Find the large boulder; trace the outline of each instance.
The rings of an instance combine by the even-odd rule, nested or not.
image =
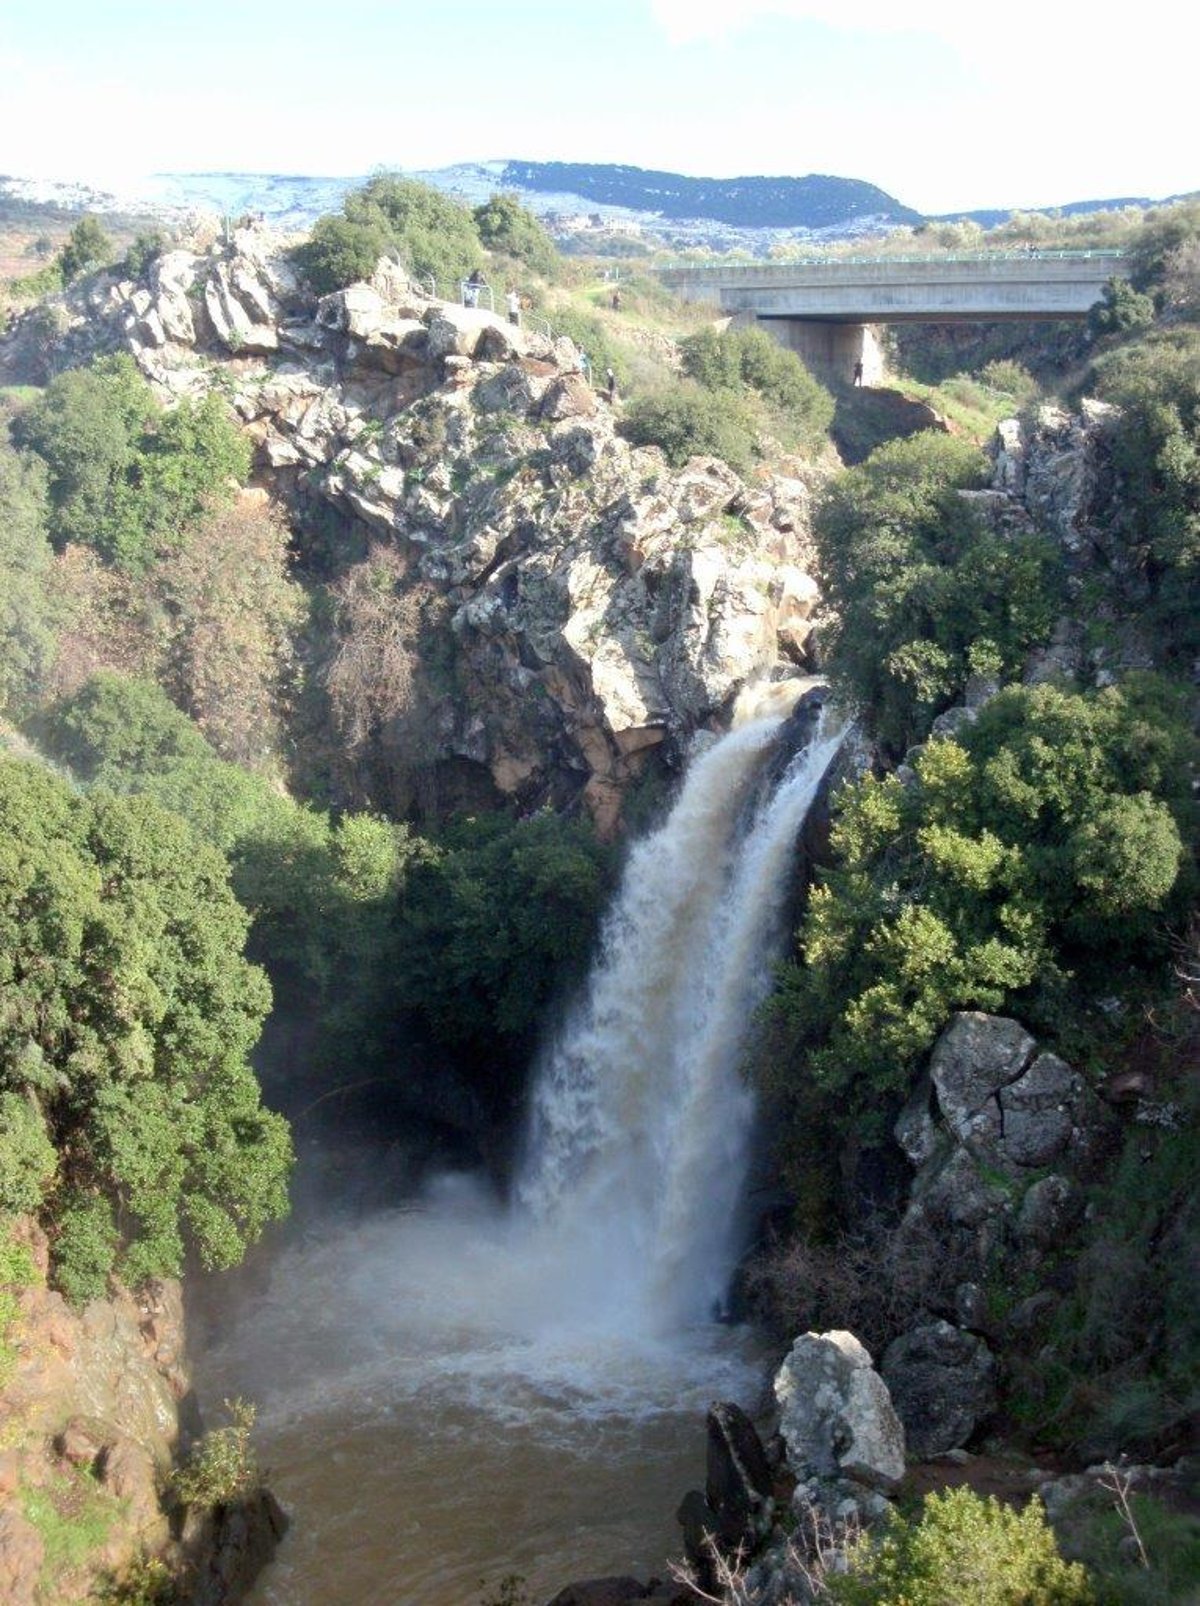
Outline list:
[[[913,1329],[890,1343],[880,1365],[892,1401],[903,1425],[909,1452],[919,1457],[933,1457],[962,1446],[996,1407],[996,1363],[984,1340],[941,1319]]]
[[[1001,1088],[1016,1080],[1029,1064],[1037,1047],[1034,1039],[1017,1021],[976,1012],[958,1013],[935,1045],[929,1067],[942,1115],[956,1140],[974,1151],[992,1148],[1002,1133],[1002,1116],[997,1096]]]
[[[800,1336],[774,1378],[774,1390],[780,1413],[780,1426],[789,1465],[799,1480],[844,1480],[888,1493],[897,1488],[905,1469],[905,1432],[882,1377],[874,1370],[869,1354],[853,1334],[836,1330],[822,1334],[811,1333]]]

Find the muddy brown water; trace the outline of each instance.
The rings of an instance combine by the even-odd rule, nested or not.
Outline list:
[[[704,1482],[704,1410],[714,1398],[732,1398],[752,1409],[760,1402],[765,1363],[752,1333],[713,1324],[655,1337],[627,1330],[619,1312],[594,1311],[587,1321],[569,1299],[549,1292],[542,1252],[465,1179],[451,1179],[422,1205],[310,1230],[263,1266],[255,1282],[233,1280],[208,1292],[208,1342],[196,1363],[197,1386],[208,1409],[223,1398],[250,1397],[257,1403],[256,1448],[293,1526],[250,1598],[252,1606],[474,1606],[516,1573],[536,1604],[575,1578],[615,1573],[662,1576],[681,1546],[673,1514],[684,1491]]]

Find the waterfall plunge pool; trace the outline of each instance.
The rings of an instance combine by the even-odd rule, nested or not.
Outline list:
[[[752,1410],[762,1388],[763,1360],[753,1333],[710,1323],[662,1336],[637,1328],[616,1298],[581,1320],[584,1304],[606,1295],[578,1277],[550,1235],[524,1229],[468,1177],[443,1177],[412,1207],[326,1228],[282,1250],[255,1288],[246,1279],[218,1290],[212,1341],[196,1364],[197,1386],[206,1402],[244,1394],[258,1403],[255,1446],[293,1525],[249,1599],[253,1606],[475,1606],[509,1574],[520,1574],[535,1606],[575,1578],[618,1573],[665,1576],[667,1559],[682,1552],[674,1511],[685,1490],[704,1484],[704,1412],[714,1399],[735,1399]]]

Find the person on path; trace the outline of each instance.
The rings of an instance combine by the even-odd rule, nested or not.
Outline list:
[[[515,288],[510,288],[506,297],[506,303],[508,320],[511,324],[520,326],[520,296]]]
[[[607,398],[610,404],[615,403],[616,397],[616,377],[614,371],[611,366],[606,369],[606,384]]]
[[[855,386],[862,386],[864,370],[862,359],[855,362],[853,373],[853,382]]]
[[[480,291],[485,282],[481,271],[477,266],[463,285],[463,304],[468,307],[474,308],[478,306]]]
[[[611,308],[615,311],[620,311],[621,307],[621,292],[619,287],[613,290],[611,298]]]

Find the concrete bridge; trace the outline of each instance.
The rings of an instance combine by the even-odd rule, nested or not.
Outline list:
[[[811,367],[826,376],[849,380],[861,361],[864,382],[871,383],[883,375],[883,356],[875,328],[888,323],[1083,319],[1101,296],[1105,282],[1123,273],[1123,253],[1112,250],[1078,251],[1063,250],[853,258],[816,258],[786,264],[764,263],[666,267],[657,275],[684,300],[709,303],[741,322],[760,321]]]

